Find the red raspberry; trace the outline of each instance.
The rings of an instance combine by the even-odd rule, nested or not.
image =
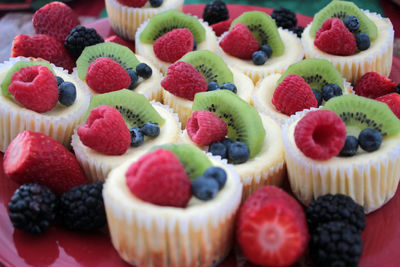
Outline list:
[[[143,7],[146,3],[149,0],[119,0],[117,1],[124,5],[131,7]]]
[[[175,29],[167,33],[160,37],[154,42],[153,49],[156,56],[161,60],[167,62],[172,63],[178,60],[187,53],[193,50],[193,36],[191,32],[186,28],[181,29]]]
[[[330,54],[344,56],[353,55],[356,51],[357,47],[355,38],[353,34],[352,34],[341,20],[337,18],[331,18],[326,20],[321,27],[317,32],[315,36],[314,45],[323,51]]]
[[[185,207],[190,199],[192,194],[191,191],[191,184],[189,179],[182,164],[179,160],[170,150],[158,149],[153,152],[147,154],[143,156],[136,162],[130,166],[126,174],[126,182],[129,189],[134,195],[142,200],[153,204],[162,206]]]
[[[128,47],[131,51],[135,53],[135,43],[131,41],[128,41],[123,39],[117,35],[113,35],[109,37],[104,41],[107,42],[112,42]]]
[[[235,57],[243,59],[251,59],[253,53],[259,49],[259,44],[258,42],[246,25],[237,22],[234,26],[224,38],[220,41],[220,45],[223,50],[227,53]]]
[[[88,118],[85,124],[79,127],[77,132],[83,144],[103,154],[110,155],[122,155],[130,148],[131,138],[130,132],[120,112],[118,112],[115,108],[105,105],[101,105],[91,110]]]
[[[75,186],[87,183],[82,170],[74,155],[59,143],[55,140],[39,132],[24,131],[18,135],[10,144],[5,152],[3,164],[4,172],[13,180],[21,184],[30,183],[38,183],[47,186],[56,193],[60,194],[67,191],[71,188]]]
[[[228,131],[226,123],[219,117],[215,114],[211,112],[203,110],[198,110],[200,111],[195,111],[189,119],[187,123],[186,129],[189,136],[194,143],[205,146],[209,145],[214,142],[217,142],[221,140],[226,136]]]
[[[14,96],[15,100],[21,104],[26,108],[41,113],[52,110],[56,105],[58,101],[58,94],[59,94],[56,77],[54,75],[46,66],[39,65],[23,67],[12,75],[10,86],[8,89],[10,93]]]
[[[359,79],[355,85],[354,90],[356,94],[362,96],[374,99],[381,96],[388,94],[393,91],[396,85],[392,80],[386,77],[375,72],[368,72]]]
[[[309,238],[308,228],[305,216],[301,206],[297,201],[282,190],[274,186],[264,186],[255,192],[244,202],[239,211],[238,215],[236,233],[238,242],[248,260],[255,264],[262,266],[289,266],[296,262],[305,252]]]
[[[198,72],[191,64],[181,61],[179,61],[174,64],[170,65],[168,68],[166,77],[161,81],[161,86],[166,90],[177,96],[193,101],[195,94],[199,92],[203,92],[207,91],[208,86],[206,81],[200,72]]]
[[[386,103],[395,115],[400,119],[400,95],[396,93],[392,93],[376,98],[376,100],[382,102]]]
[[[296,125],[294,133],[295,142],[300,151],[302,151],[305,156],[317,160],[327,160],[335,156],[337,156],[343,147],[346,139],[346,125],[337,114],[329,110],[317,110],[308,112]]]
[[[222,35],[224,32],[228,31],[230,27],[233,20],[231,19],[223,21],[222,21],[215,24],[211,25],[211,27],[215,33],[218,37]]]
[[[42,58],[58,66],[68,70],[71,73],[73,69],[76,65],[75,62],[68,53],[63,44],[50,36],[40,34],[38,35],[31,36],[20,34],[14,38],[12,46],[12,52],[11,57],[19,57],[17,56],[29,57]]]
[[[89,65],[87,74],[85,79],[87,83],[90,88],[98,93],[106,93],[123,89],[128,88],[131,82],[131,79],[127,71],[119,64],[113,60],[107,57],[100,57],[93,62]]]
[[[279,84],[275,90],[273,95],[272,102],[276,109],[285,114],[289,116],[299,111],[313,107],[318,107],[318,103],[312,91],[311,87],[307,84],[303,78],[294,74],[292,74],[285,77],[283,81]]]
[[[50,36],[63,43],[70,32],[73,28],[80,24],[77,15],[70,7],[65,4],[61,2],[53,2],[45,5],[41,8],[35,12],[32,21],[34,27],[37,34],[45,34]]]

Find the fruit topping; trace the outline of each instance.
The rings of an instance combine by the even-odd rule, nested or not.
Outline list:
[[[217,180],[214,179],[201,176],[192,181],[191,185],[191,189],[194,196],[199,199],[205,201],[213,199],[217,194],[219,189],[219,185],[217,181]]]
[[[143,7],[147,2],[149,0],[116,0],[120,3],[127,6],[137,8]]]
[[[131,139],[131,143],[129,144],[133,147],[139,147],[142,143],[143,145],[144,140],[144,136],[142,132],[139,128],[131,128],[130,130],[129,128]]]
[[[136,72],[130,69],[127,70],[127,71],[129,75],[130,79],[130,84],[127,88],[132,90],[136,88],[137,84],[139,78]]]
[[[358,149],[359,144],[358,143],[358,139],[354,136],[348,135],[346,138],[345,143],[342,149],[339,154],[339,156],[348,157],[354,156],[356,153]]]
[[[98,93],[106,93],[123,89],[129,87],[131,83],[131,79],[127,71],[119,64],[115,61],[107,57],[100,57],[90,64],[86,77],[86,81],[89,87],[93,90]]]
[[[219,187],[217,188],[220,190],[223,188],[227,180],[227,175],[224,169],[221,169],[223,168],[212,166],[214,167],[210,167],[203,173],[203,177],[205,177],[213,179],[217,181]]]
[[[211,25],[211,27],[217,37],[221,36],[224,32],[228,31],[230,27],[233,20],[231,19],[223,21],[222,21],[215,24]]]
[[[77,58],[80,56],[85,47],[93,45],[104,42],[104,39],[97,33],[95,29],[91,28],[86,28],[80,25],[72,29],[68,36],[67,36],[65,40],[64,45],[72,57]]]
[[[327,110],[317,110],[308,112],[296,125],[294,133],[294,137],[296,145],[301,152],[306,156],[315,160],[327,160],[335,156],[337,156],[343,147],[346,139],[346,125],[338,115],[331,111]]]
[[[58,86],[58,100],[62,105],[66,106],[70,106],[75,102],[76,98],[76,89],[75,85],[71,82],[61,82]]]
[[[39,132],[24,131],[18,135],[10,144],[5,152],[3,164],[4,172],[13,180],[21,184],[28,183],[38,183],[47,186],[57,194],[61,194],[74,186],[87,183],[82,170],[74,155],[59,143],[55,140]]]
[[[395,93],[400,94],[400,84],[399,84],[393,89],[393,93],[394,91]]]
[[[117,35],[112,35],[105,39],[105,42],[111,42],[127,47],[133,52],[135,52],[135,43],[132,41],[128,41],[123,39]]]
[[[226,5],[223,1],[215,0],[208,2],[204,9],[203,14],[203,19],[211,25],[219,22],[224,21],[229,19],[229,13],[228,9]]]
[[[272,103],[277,110],[289,116],[294,114],[299,111],[313,107],[318,107],[318,103],[316,98],[315,98],[311,87],[307,84],[303,78],[294,74],[292,74],[285,77],[283,81],[277,86],[273,94]]]
[[[345,25],[348,29],[348,30],[352,32],[356,32],[359,29],[360,25],[360,21],[357,17],[353,16],[347,16],[343,21]]]
[[[223,89],[228,90],[236,94],[237,93],[237,89],[235,85],[232,83],[225,83],[221,85],[220,89],[225,90]]]
[[[56,216],[57,210],[57,197],[48,187],[34,183],[29,183],[21,186],[15,191],[8,204],[9,216],[12,223],[15,228],[24,230],[26,232],[35,235],[40,235],[50,228]]]
[[[193,50],[193,36],[187,27],[182,29],[175,29],[168,32],[160,37],[154,42],[153,47],[154,52],[158,59],[167,62],[172,63],[178,60],[187,53]]]
[[[342,90],[340,86],[334,83],[331,83],[324,86],[323,86],[322,90],[322,94],[324,101],[327,101],[332,98],[335,97],[342,95]]]
[[[139,63],[136,67],[136,72],[138,76],[144,78],[142,79],[147,79],[151,77],[152,75],[152,71],[151,67],[146,64],[147,63]]]
[[[289,29],[289,30],[295,34],[296,34],[298,38],[301,38],[302,36],[303,30],[304,32],[304,27],[300,26],[296,26]]]
[[[273,52],[270,46],[269,46],[265,44],[263,45],[261,45],[259,49],[261,51],[265,53],[268,59],[269,58],[271,57]]]
[[[266,62],[267,58],[265,53],[262,51],[257,51],[252,54],[252,60],[255,65],[262,65]]]
[[[354,86],[354,90],[356,94],[362,96],[370,98],[376,98],[388,94],[392,92],[396,85],[391,79],[380,74],[375,72],[368,72],[361,77]]]
[[[227,157],[229,162],[235,164],[239,164],[244,163],[249,159],[250,155],[249,147],[244,143],[242,142],[233,142],[227,146]]]
[[[381,132],[375,129],[367,128],[361,131],[358,137],[358,142],[361,148],[366,151],[368,152],[372,152],[378,150],[381,145],[382,141],[382,136]]]
[[[344,56],[353,55],[356,51],[357,46],[355,37],[347,28],[341,20],[337,18],[330,18],[323,23],[321,28],[317,32],[315,36],[314,45],[322,51],[331,54],[335,55]]]
[[[129,189],[136,197],[144,201],[157,205],[179,207],[185,208],[191,196],[191,184],[189,179],[182,164],[176,156],[171,151],[163,149],[158,149],[143,156],[137,161],[130,166],[126,174],[126,182]]]
[[[208,152],[215,156],[219,156],[222,158],[227,158],[227,146],[221,142],[214,142],[209,145]]]
[[[160,7],[162,5],[163,1],[164,0],[149,0],[151,6],[154,7]]]
[[[238,58],[245,59],[251,59],[253,53],[259,49],[259,44],[257,40],[252,33],[245,24],[240,23],[236,23],[233,27],[229,32],[220,42],[220,46],[226,53]]]
[[[212,81],[208,83],[207,91],[210,91],[219,90],[220,88],[218,84],[219,83],[217,83],[213,81]]]
[[[359,33],[355,35],[356,42],[357,46],[357,48],[361,51],[367,50],[370,46],[370,39],[368,35],[369,34],[363,33]]]
[[[400,119],[400,95],[397,93],[392,93],[376,98],[376,100],[387,104],[388,106],[396,116]]]
[[[321,106],[322,105],[323,97],[322,93],[319,90],[313,89],[312,90],[313,93],[315,98],[316,98],[318,105],[319,106]]]
[[[237,222],[236,235],[238,242],[246,257],[252,263],[263,266],[289,266],[296,262],[305,252],[309,238],[306,219],[302,208],[298,202],[284,191],[274,186],[265,186],[256,191],[244,202],[239,211]]]
[[[274,9],[270,16],[275,20],[277,27],[281,27],[285,29],[289,29],[296,26],[297,25],[297,21],[296,14],[290,10],[283,7],[281,7]]]
[[[106,225],[106,217],[102,194],[103,182],[97,182],[91,184],[76,186],[64,193],[60,197],[58,213],[64,226],[69,229],[73,230],[88,231],[93,231],[101,228]]]
[[[141,130],[144,135],[150,137],[157,137],[160,133],[160,129],[157,123],[148,122],[144,124]]]
[[[164,89],[177,96],[193,101],[194,97],[196,93],[203,92],[207,91],[207,83],[203,76],[190,64],[182,61],[178,61],[168,67],[167,73],[166,77],[162,80],[161,84]]]
[[[65,39],[73,28],[80,24],[76,13],[67,5],[61,2],[53,2],[45,5],[35,12],[32,19],[32,23],[35,30],[36,34],[44,34],[50,36],[63,43]]]
[[[59,77],[61,76],[56,76],[57,84],[57,86],[61,86],[59,85],[64,82],[63,78]]]

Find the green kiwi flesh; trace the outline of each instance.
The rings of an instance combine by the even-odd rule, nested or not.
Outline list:
[[[206,169],[212,166],[210,159],[206,155],[206,154],[194,145],[184,144],[165,144],[155,147],[151,149],[154,150],[159,148],[169,150],[177,156],[180,161],[183,165],[188,176],[191,181],[202,175]]]
[[[360,29],[356,32],[362,32],[368,34],[371,40],[375,40],[378,34],[377,27],[373,21],[369,19],[367,15],[352,2],[344,1],[332,1],[326,6],[317,13],[315,15],[310,29],[310,33],[311,37],[315,37],[316,32],[320,29],[323,23],[328,19],[334,17],[338,18],[343,21],[347,16],[353,16],[357,17],[360,21]]]
[[[200,72],[208,83],[212,81],[217,82],[220,86],[224,83],[233,83],[233,75],[231,71],[225,62],[220,57],[213,53],[207,50],[201,50],[197,51],[193,51],[186,54],[179,61],[184,61],[194,66],[196,70]]]
[[[25,67],[37,65],[41,65],[45,66],[50,70],[52,71],[54,75],[56,75],[54,71],[49,62],[45,61],[18,61],[9,69],[3,80],[1,84],[1,91],[2,95],[6,97],[10,97],[12,96],[8,90],[8,88],[11,82],[12,75],[16,72]]]
[[[332,98],[324,105],[323,109],[327,109],[332,111],[339,115],[345,123],[348,135],[353,135],[357,137],[360,131],[366,128],[372,128],[380,131],[384,137],[397,134],[400,132],[400,121],[394,114],[386,104],[375,100],[355,95],[349,94]]]
[[[343,92],[344,88],[344,83],[343,78],[336,68],[328,61],[324,59],[305,59],[289,66],[289,67],[280,78],[277,83],[277,85],[287,76],[291,74],[295,74],[302,77],[310,86],[312,88],[321,91],[323,87],[327,84],[334,83],[341,87]]]
[[[161,127],[165,120],[163,119],[149,102],[144,95],[139,94],[126,89],[122,89],[122,90],[101,94],[96,95],[92,97],[90,105],[87,112],[84,120],[86,121],[92,109],[101,105],[107,105],[116,108],[122,115],[129,129],[132,128],[141,128],[145,123],[150,121],[154,123],[158,123]]]
[[[206,33],[204,28],[197,18],[183,13],[175,10],[170,10],[158,14],[151,17],[148,23],[140,35],[140,41],[143,43],[152,43],[160,37],[170,31],[174,29],[183,28],[188,28],[192,34],[195,40],[198,44],[204,41]]]
[[[236,23],[241,23],[246,25],[258,41],[260,45],[266,45],[270,46],[273,52],[271,56],[281,56],[285,51],[285,47],[279,33],[275,22],[269,15],[264,12],[256,11],[249,12],[245,12],[231,23],[231,30]]]
[[[250,153],[250,157],[256,156],[259,152],[264,141],[265,134],[265,130],[263,126],[262,121],[256,109],[240,98],[232,92],[227,90],[217,90],[208,92],[198,93],[195,96],[192,108],[193,111],[200,110],[206,110],[214,113],[227,123],[228,129],[228,137],[232,138],[235,141],[244,142],[249,147]]]
[[[135,70],[137,65],[140,63],[133,52],[128,48],[124,46],[111,42],[102,43],[86,47],[76,62],[78,74],[79,78],[84,81],[90,64],[100,57],[107,57],[115,61],[121,65],[125,70],[130,69]]]

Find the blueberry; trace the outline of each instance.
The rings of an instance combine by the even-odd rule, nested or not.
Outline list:
[[[227,147],[221,142],[213,142],[215,143],[211,143],[208,150],[212,155],[217,156],[217,155],[222,157],[220,158],[226,158],[227,156]]]
[[[328,84],[323,87],[322,90],[323,99],[326,101],[328,101],[330,98],[342,95],[342,91],[341,87],[336,84],[332,83],[330,84]]]
[[[201,200],[210,200],[214,198],[217,194],[219,190],[219,186],[218,182],[214,179],[212,179],[202,176],[201,176],[191,182],[191,187],[193,195],[197,198]]]
[[[70,106],[71,105],[75,102],[76,98],[76,88],[74,84],[70,82],[64,82],[60,84],[58,88],[59,92],[59,96],[58,99],[61,104],[66,106]]]
[[[225,170],[219,167],[209,167],[208,170],[207,168],[203,174],[203,177],[211,178],[216,180],[217,181],[219,186],[219,190],[221,190],[224,186],[226,182],[227,178],[227,174],[226,174]]]
[[[138,76],[136,72],[131,69],[128,69],[127,71],[131,79],[131,82],[128,88],[132,90],[136,87],[138,80]]]
[[[218,89],[220,89],[218,83],[217,83],[213,81],[212,81],[208,83],[208,91],[220,90]]]
[[[265,63],[267,59],[266,54],[262,51],[257,51],[252,54],[252,60],[254,65],[264,65],[264,63]]]
[[[141,64],[137,65],[136,70],[137,75],[145,79],[150,78],[152,74],[152,70],[148,65],[144,63],[139,63]]]
[[[63,78],[62,78],[58,76],[56,76],[57,82],[57,86],[61,86],[59,85],[64,82]]]
[[[237,93],[237,89],[235,85],[232,83],[225,83],[219,88],[224,89],[231,91],[236,94]]]
[[[143,135],[151,137],[157,137],[159,135],[160,131],[160,129],[157,123],[148,122],[144,124],[141,130],[141,131],[143,134]]]
[[[346,139],[345,143],[342,149],[339,154],[340,156],[349,157],[353,156],[356,154],[358,147],[358,141],[356,137],[352,136],[347,136]]]
[[[312,89],[314,95],[318,103],[318,106],[322,105],[323,96],[321,92],[320,91],[316,89]]]
[[[225,138],[220,141],[221,142],[226,146],[227,150],[228,148],[228,147],[231,143],[235,143],[234,142],[231,138]]]
[[[363,33],[359,33],[355,35],[357,46],[357,48],[361,51],[363,51],[369,48],[370,46],[370,39],[368,35],[369,34]]]
[[[360,26],[360,21],[357,17],[353,16],[349,16],[345,18],[343,22],[344,22],[345,26],[347,27],[349,31],[354,32],[358,30]]]
[[[259,49],[259,50],[264,52],[267,58],[270,58],[273,52],[271,48],[267,45],[262,45]]]
[[[246,162],[249,158],[250,156],[250,152],[248,147],[245,143],[241,142],[234,142],[228,146],[228,161],[234,164],[238,164]]]
[[[197,43],[194,39],[193,42],[193,51],[197,50]]]
[[[136,147],[140,146],[143,143],[144,139],[143,133],[141,132],[139,128],[132,128],[130,129],[131,137],[131,146]]]
[[[393,92],[400,94],[400,84],[399,84],[394,88]]]
[[[358,139],[359,144],[362,149],[368,152],[372,152],[378,150],[382,142],[382,136],[381,132],[375,129],[370,128],[366,128],[360,132]]]
[[[151,6],[154,7],[160,7],[162,5],[163,1],[164,0],[151,0],[149,1]]]

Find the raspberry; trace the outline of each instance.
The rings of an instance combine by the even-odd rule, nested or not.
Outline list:
[[[131,136],[128,128],[121,114],[115,108],[105,105],[101,105],[91,110],[88,118],[85,124],[79,127],[77,132],[83,144],[101,153],[109,155],[121,155],[125,153],[130,146],[131,140]]]
[[[298,26],[296,26],[289,29],[289,30],[297,35],[298,38],[301,38],[302,34],[304,30],[304,27]]]
[[[189,52],[193,50],[193,36],[189,29],[185,28],[181,29],[175,29],[167,33],[160,37],[154,42],[153,49],[156,56],[161,60],[167,62],[172,63],[180,59],[184,55]]]
[[[117,35],[113,35],[109,37],[104,41],[107,42],[113,42],[118,44],[123,45],[127,47],[133,51],[131,52],[135,52],[135,43],[130,41],[125,40],[120,37]]]
[[[204,21],[208,22],[209,24],[210,25],[229,19],[229,12],[226,5],[223,1],[215,0],[213,0],[206,5],[203,12],[203,17]]]
[[[35,28],[36,34],[43,34],[48,35],[54,38],[60,42],[64,44],[65,39],[73,28],[80,24],[77,15],[70,7],[63,3],[59,2],[53,2],[45,5],[41,8],[35,12],[32,21],[33,27]]]
[[[212,25],[211,26],[212,29],[218,37],[222,35],[224,32],[228,31],[230,27],[233,20],[231,19],[223,21],[222,21]]]
[[[200,111],[195,111],[189,119],[187,123],[186,129],[189,136],[194,143],[201,145],[207,146],[214,142],[218,142],[224,138],[227,134],[227,126],[225,122],[219,117],[215,114],[209,111],[199,110]]]
[[[12,46],[12,52],[11,57],[19,57],[17,56],[29,57],[42,58],[58,66],[68,70],[71,73],[73,69],[76,65],[75,62],[68,53],[63,44],[50,36],[40,34],[32,36],[20,34],[14,38]]]
[[[162,87],[166,90],[177,96],[193,101],[195,94],[199,92],[206,92],[208,87],[207,83],[203,76],[190,64],[182,61],[179,61],[169,66],[167,71],[167,75],[161,82]]]
[[[147,0],[118,0],[118,2],[124,5],[131,7],[142,7],[146,4]]]
[[[224,38],[220,41],[220,45],[223,50],[227,53],[233,56],[243,59],[251,59],[253,53],[259,49],[259,43],[245,24],[238,23],[234,25],[234,26]]]
[[[64,45],[72,57],[77,58],[80,56],[85,47],[93,45],[104,42],[104,39],[97,33],[95,29],[91,28],[86,28],[80,25],[72,29],[68,36],[67,36],[65,40]]]
[[[285,29],[288,29],[296,26],[297,22],[296,14],[290,10],[282,7],[280,7],[275,9],[274,9],[272,13],[271,12],[271,17],[275,20],[277,27],[281,27]]]
[[[356,41],[354,36],[347,28],[341,20],[337,18],[331,18],[326,20],[321,27],[317,32],[315,36],[314,45],[324,52],[335,55],[346,56],[354,54],[356,52],[357,46]]]
[[[346,138],[346,125],[337,114],[329,110],[318,110],[309,112],[300,120],[296,126],[294,133],[295,142],[300,151],[306,156],[316,160],[327,160],[339,154],[344,145]]]
[[[395,89],[396,85],[391,79],[379,74],[375,72],[368,72],[361,77],[354,86],[354,90],[356,94],[362,96],[375,99],[376,98],[390,93]]]
[[[313,107],[318,107],[318,103],[315,97],[311,88],[305,81],[302,77],[292,74],[285,77],[283,81],[279,84],[275,90],[273,95],[272,102],[276,109],[285,114],[289,116],[299,111]]]
[[[126,183],[131,192],[137,197],[144,201],[163,206],[185,207],[191,197],[191,184],[189,179],[182,164],[179,160],[170,150],[158,149],[153,152],[147,154],[143,156],[136,162],[130,166],[126,174]]]
[[[395,115],[400,119],[400,95],[396,93],[392,93],[376,98],[376,100],[382,102],[386,103]]]
[[[128,88],[131,82],[130,76],[126,70],[122,68],[122,66],[108,57],[100,57],[90,64],[86,77],[86,82],[90,88],[98,93],[105,93],[120,90],[124,88]]]
[[[14,73],[12,76],[10,85],[8,89],[10,93],[14,96],[15,100],[21,104],[26,108],[40,113],[52,110],[56,105],[58,101],[58,91],[57,80],[53,73],[45,66],[39,65],[25,67]]]

